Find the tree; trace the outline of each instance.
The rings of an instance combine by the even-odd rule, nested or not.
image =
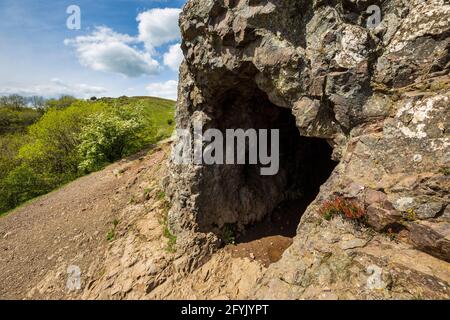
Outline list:
[[[23,146],[20,150],[19,155],[20,159],[27,162],[34,168],[44,170],[53,174],[57,174],[70,176],[77,173],[79,158],[76,150],[79,143],[79,135],[91,115],[100,112],[109,107],[103,103],[91,103],[83,101],[79,101],[64,109],[55,108],[49,109],[36,124],[30,126],[28,130],[31,142]]]
[[[1,97],[0,102],[0,106],[2,107],[6,107],[15,110],[19,110],[27,106],[26,98],[16,94],[15,94],[7,96]]]
[[[88,172],[97,170],[107,163],[110,163],[142,147],[139,138],[139,134],[144,127],[140,117],[139,112],[130,108],[122,107],[123,108],[113,109],[111,111],[103,112],[90,118],[89,124],[85,126],[80,136],[81,142],[78,148],[80,157],[84,160],[80,163],[79,167],[83,172]]]
[[[45,107],[46,101],[42,96],[33,96],[29,98],[29,100],[33,108],[41,110],[42,109]]]
[[[67,108],[73,104],[74,103],[78,101],[75,97],[68,95],[64,95],[66,96],[62,96],[58,99],[51,99],[47,101],[46,106],[47,109],[56,108],[62,109]]]

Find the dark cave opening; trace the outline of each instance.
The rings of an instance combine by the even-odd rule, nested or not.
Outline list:
[[[206,190],[198,200],[200,210],[197,220],[200,231],[216,233],[225,243],[230,243],[230,235],[237,247],[252,243],[263,249],[266,243],[261,243],[261,239],[269,239],[267,245],[279,240],[283,243],[280,247],[280,253],[290,245],[286,238],[292,239],[296,234],[296,229],[305,210],[318,194],[320,187],[329,177],[337,164],[331,158],[333,149],[325,139],[302,137],[296,125],[296,121],[290,109],[277,106],[270,101],[266,93],[257,88],[252,81],[224,92],[216,98],[217,105],[213,107],[208,115],[211,120],[204,129],[216,128],[223,132],[229,129],[280,129],[279,172],[272,176],[264,176],[260,174],[261,164],[227,165],[219,165],[205,166],[202,171],[201,189]]]
[[[326,182],[337,164],[331,159],[332,149],[324,139],[299,137],[295,139],[295,144],[290,145],[300,151],[300,155],[294,155],[290,152],[283,155],[289,159],[281,162],[295,170],[289,172],[289,181],[286,187],[283,198],[269,214],[265,216],[263,220],[254,224],[247,226],[243,232],[236,239],[236,243],[244,243],[267,237],[278,236],[293,238],[296,234],[297,228],[304,212],[319,193],[321,185]]]
[[[263,177],[257,174],[257,167],[244,169],[245,185],[253,184],[253,195],[258,194],[258,190],[272,186],[272,191],[278,195],[268,199],[274,201],[271,206],[267,199],[258,196],[254,197],[266,202],[265,208],[266,212],[261,219],[248,224],[242,229],[237,231],[234,245],[227,247],[235,257],[246,257],[257,260],[267,266],[281,259],[283,253],[292,243],[302,216],[306,209],[319,193],[321,185],[327,181],[337,164],[332,159],[332,148],[325,139],[305,137],[301,136],[296,126],[296,121],[290,110],[277,107],[266,103],[276,115],[270,127],[280,129],[280,169],[278,175],[274,177]]]
[[[271,264],[280,260],[283,254],[292,244],[303,213],[319,193],[321,185],[327,181],[337,164],[332,159],[332,148],[325,139],[304,137],[300,136],[294,117],[288,109],[278,108],[279,114],[274,126],[280,129],[280,174],[285,176],[279,190],[280,196],[278,203],[258,222],[246,225],[243,231],[237,233],[233,245],[226,248],[236,257],[245,257],[256,260],[267,267]],[[259,177],[261,182],[264,178]]]

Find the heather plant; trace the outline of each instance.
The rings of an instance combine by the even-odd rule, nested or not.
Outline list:
[[[351,220],[361,220],[364,218],[365,214],[364,210],[357,204],[355,200],[347,199],[340,197],[336,197],[332,200],[324,202],[319,210],[320,215],[326,220],[331,220],[335,216],[339,215]]]

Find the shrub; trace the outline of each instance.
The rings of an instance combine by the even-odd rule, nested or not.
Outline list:
[[[17,133],[11,134],[0,135],[0,180],[2,179],[11,171],[17,166],[17,160],[16,158],[21,147],[25,144],[27,140],[27,136],[22,133]]]
[[[119,220],[115,219],[112,222],[113,228],[109,230],[106,236],[106,240],[109,241],[113,241],[115,239],[116,235],[116,230],[119,223]]]
[[[62,109],[70,107],[73,104],[80,101],[73,97],[74,96],[64,95],[66,96],[62,96],[58,99],[51,99],[46,102],[46,106],[44,106],[48,109]]]
[[[160,190],[161,191],[158,191],[157,195],[157,199],[160,200],[164,200],[166,197],[166,195],[164,191]]]
[[[235,224],[226,224],[224,228],[223,235],[223,240],[226,245],[233,244],[235,244],[236,240],[236,237],[237,229]]]
[[[27,127],[38,121],[42,115],[41,111],[35,109],[23,107],[18,109],[10,107],[0,107],[0,134],[20,132],[24,132]]]
[[[27,201],[35,197],[46,193],[53,189],[54,182],[52,181],[51,177],[38,173],[24,163],[10,172],[0,183],[0,212],[3,212],[15,207],[22,203]]]
[[[64,109],[54,109],[48,110],[42,118],[35,124],[29,127],[29,137],[32,142],[23,146],[19,152],[19,157],[21,161],[28,163],[31,167],[54,174],[67,175],[72,179],[77,174],[79,159],[77,151],[77,147],[80,142],[79,135],[90,116],[108,108],[107,104],[97,103],[91,103],[80,101]]]
[[[163,234],[168,240],[167,246],[166,249],[168,252],[172,253],[176,252],[176,249],[177,237],[171,233],[167,225],[164,228]]]
[[[79,156],[83,159],[78,166],[82,171],[87,172],[98,170],[107,163],[110,163],[142,148],[141,141],[138,137],[143,125],[137,111],[130,108],[119,108],[112,111],[103,112],[90,118],[87,125],[83,129],[80,135],[81,144],[78,147]]]
[[[348,219],[355,220],[360,220],[364,218],[365,214],[363,209],[353,200],[346,199],[341,197],[337,197],[332,200],[324,202],[319,210],[320,215],[321,215],[327,220],[331,220],[335,215],[340,215]]]
[[[78,100],[69,96],[47,101],[39,97],[29,100],[18,96],[0,97],[0,213],[7,211],[32,198],[46,193],[63,184],[73,180],[85,173],[99,169],[105,164],[129,155],[155,143],[160,139],[171,135],[173,129],[166,121],[173,118],[173,101],[150,98],[128,98],[124,97],[120,99],[106,98],[88,101]],[[40,108],[45,102],[45,110],[26,107],[30,103]]]

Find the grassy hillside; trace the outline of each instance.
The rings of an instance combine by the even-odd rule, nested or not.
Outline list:
[[[136,105],[142,105],[144,111],[144,115],[152,120],[158,132],[158,136],[165,138],[170,137],[174,129],[175,123],[174,119],[175,107],[175,101],[160,98],[152,97],[122,97],[118,98],[103,98],[99,101],[104,101],[108,103],[119,105],[133,104]]]
[[[0,131],[0,146],[2,150],[0,157],[0,214],[14,208],[28,200],[46,193],[85,174],[102,169],[105,165],[144,149],[171,135],[174,128],[174,119],[175,101],[149,97],[130,97],[91,99],[90,101],[64,98],[51,100],[38,110],[25,105],[18,108],[0,107],[0,121],[2,118],[3,131]]]

